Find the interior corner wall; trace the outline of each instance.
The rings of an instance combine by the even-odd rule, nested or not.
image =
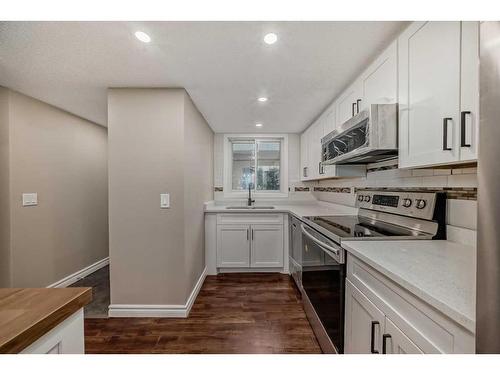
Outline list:
[[[109,207],[111,304],[144,305],[184,305],[187,287],[184,268],[184,149],[183,109],[184,101],[184,90],[180,89],[109,89],[108,94]],[[170,193],[170,209],[160,209],[160,193]]]
[[[6,159],[5,140],[1,137],[1,173],[4,178],[6,162],[9,170],[8,176],[9,194],[7,201],[10,210],[4,210],[5,187],[0,188],[2,232],[2,239],[6,228],[2,225],[6,218],[5,212],[9,212],[10,254],[10,287],[46,287],[108,256],[107,203],[107,132],[105,128],[42,102],[8,89],[8,155]],[[22,193],[38,193],[38,206],[22,207]],[[5,179],[0,177],[1,185],[5,185]],[[5,134],[5,126],[1,126],[1,133]]]
[[[187,279],[187,298],[203,272],[205,266],[204,239],[204,203],[213,200],[214,185],[213,180],[213,157],[214,133],[187,93],[185,93],[184,112],[184,189],[185,193],[184,200],[185,215],[184,219],[185,231],[185,263]]]
[[[0,288],[11,287],[11,268],[10,245],[10,197],[9,156],[9,121],[8,98],[9,93],[7,89],[0,87]]]

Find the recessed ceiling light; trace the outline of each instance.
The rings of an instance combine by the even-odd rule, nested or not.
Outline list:
[[[258,100],[260,102],[265,102],[269,99],[266,97],[259,97]]]
[[[137,39],[145,43],[149,43],[151,40],[150,36],[144,32],[142,31],[138,31],[134,33]]]
[[[274,44],[277,40],[278,38],[276,34],[274,33],[269,33],[264,36],[264,42],[268,44]]]
[[[261,127],[264,125],[261,123],[256,123],[255,126],[257,127]]]

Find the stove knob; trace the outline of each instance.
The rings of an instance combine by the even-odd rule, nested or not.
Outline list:
[[[365,195],[367,196],[364,196],[364,201],[366,202],[370,202],[371,198],[369,195]]]
[[[416,201],[416,205],[417,209],[423,209],[426,205],[426,201],[423,199],[419,199]]]
[[[362,202],[363,200],[363,195],[358,195],[358,199],[357,197],[358,201]]]
[[[412,200],[408,198],[405,198],[403,201],[403,202],[402,206],[407,208],[411,206],[412,202]]]

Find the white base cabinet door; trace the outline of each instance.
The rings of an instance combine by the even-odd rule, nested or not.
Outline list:
[[[83,307],[37,340],[20,352],[20,354],[84,354],[84,316]]]
[[[348,253],[347,260],[345,327],[345,341],[344,345],[346,353],[414,354],[421,353],[431,354],[444,353],[474,353],[474,334],[470,331],[396,283],[354,256]]]
[[[236,268],[241,267],[245,268],[250,266],[250,251],[250,225],[226,225],[218,225],[217,230],[217,266],[220,267]]]
[[[385,324],[385,332],[383,335],[382,354],[423,354],[423,351],[404,334],[390,319],[386,317]]]
[[[256,213],[225,213],[217,214],[216,221],[216,273],[220,271],[227,272],[240,272],[256,270],[264,272],[288,272],[288,251],[284,251],[288,243],[288,231],[286,231],[286,239],[284,225],[288,228],[287,221],[281,213]],[[287,264],[283,261],[287,257]]]
[[[252,225],[251,230],[251,244],[250,263],[251,267],[283,267],[283,225]]]
[[[381,352],[382,335],[384,331],[385,319],[383,312],[376,307],[372,302],[347,280],[346,285],[345,330],[345,345],[344,352],[347,354],[375,354]]]

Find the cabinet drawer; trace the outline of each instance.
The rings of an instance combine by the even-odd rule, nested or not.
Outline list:
[[[283,214],[279,213],[233,213],[224,214],[217,214],[217,225],[226,224],[283,224]]]
[[[393,323],[399,327],[410,340],[426,353],[474,353],[474,335],[435,309],[365,263],[348,253],[347,268],[347,279],[371,300]]]

